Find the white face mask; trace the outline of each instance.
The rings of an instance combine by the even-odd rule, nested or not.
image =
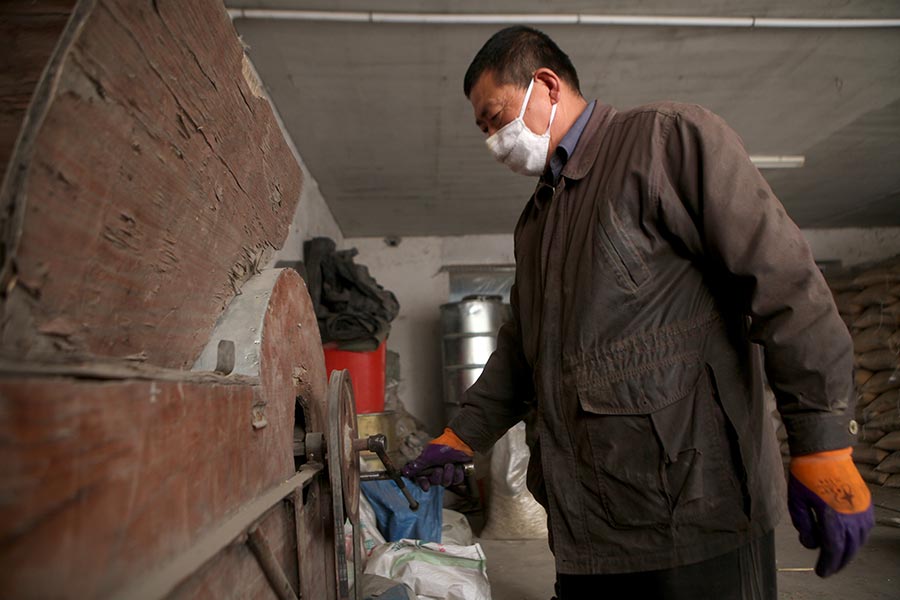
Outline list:
[[[536,176],[542,173],[546,165],[550,141],[550,130],[556,113],[557,103],[552,104],[550,119],[547,129],[543,135],[536,134],[527,127],[523,119],[534,84],[533,77],[528,88],[518,117],[486,139],[486,145],[495,159],[504,164],[516,173],[531,176]]]

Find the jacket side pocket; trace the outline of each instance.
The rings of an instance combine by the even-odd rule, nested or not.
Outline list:
[[[619,528],[641,528],[669,525],[672,521],[674,503],[677,499],[670,488],[668,465],[674,462],[687,469],[679,478],[686,479],[694,469],[702,468],[702,457],[676,452],[676,461],[671,460],[671,447],[663,444],[655,417],[655,413],[663,411],[677,419],[683,405],[682,399],[693,395],[700,370],[694,352],[650,364],[627,376],[602,379],[581,377],[576,386],[580,406],[585,413],[581,423],[589,445],[601,503],[610,523]]]

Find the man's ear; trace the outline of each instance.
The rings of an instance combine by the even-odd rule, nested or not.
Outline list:
[[[543,67],[535,71],[534,78],[537,82],[542,83],[548,88],[551,99],[553,103],[558,103],[560,100],[561,87],[562,85],[561,80],[555,72],[548,68]]]

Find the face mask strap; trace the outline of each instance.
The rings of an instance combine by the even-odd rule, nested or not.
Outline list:
[[[533,88],[534,82],[534,78],[532,78],[528,87],[526,93],[523,103],[518,116],[519,119],[523,119]]]
[[[550,118],[547,129],[545,133],[545,135],[550,132],[550,129],[552,125],[558,107],[558,103],[557,103],[552,104],[552,105]]]
[[[517,119],[523,119],[533,88],[535,80],[532,78],[526,92],[526,94],[519,114]],[[547,129],[545,133],[549,132],[553,122],[558,107],[558,103],[553,103],[551,110],[551,114]]]

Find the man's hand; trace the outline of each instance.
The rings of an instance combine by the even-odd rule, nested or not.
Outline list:
[[[429,443],[418,457],[404,466],[401,473],[408,478],[415,480],[424,491],[428,491],[431,485],[439,485],[445,487],[462,483],[465,476],[463,464],[471,461],[474,453],[451,429],[446,428],[443,434]]]
[[[802,544],[811,549],[822,547],[815,569],[816,574],[824,578],[836,573],[848,563],[867,539],[869,531],[874,526],[874,516],[870,492],[851,459],[851,448],[793,457],[791,461],[788,494],[789,512]]]

